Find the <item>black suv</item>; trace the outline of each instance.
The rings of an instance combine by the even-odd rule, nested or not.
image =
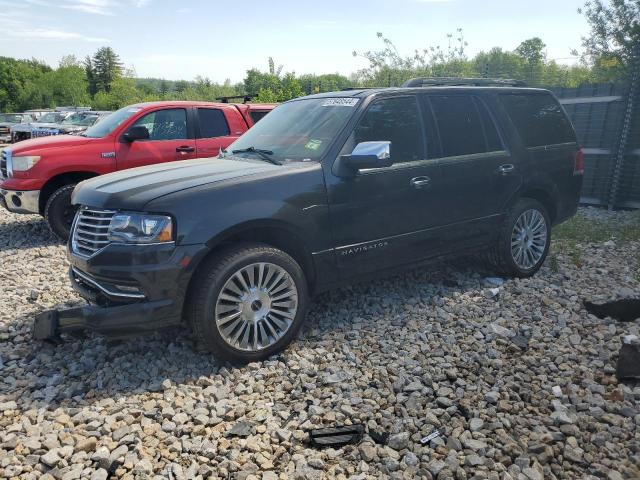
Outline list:
[[[582,182],[583,158],[570,122],[555,97],[547,90],[509,87],[435,87],[354,90],[303,97],[280,105],[215,159],[180,161],[118,172],[84,181],[76,187],[72,201],[80,206],[69,243],[70,277],[74,288],[93,305],[68,310],[44,312],[35,319],[35,338],[47,338],[68,331],[85,328],[116,336],[174,325],[190,325],[198,339],[222,358],[247,361],[265,358],[283,349],[301,328],[311,295],[357,278],[451,254],[485,252],[503,274],[520,277],[532,276],[541,266],[549,250],[551,227],[575,214]]]

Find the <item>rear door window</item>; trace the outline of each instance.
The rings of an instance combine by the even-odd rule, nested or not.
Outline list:
[[[501,94],[500,99],[511,119],[515,125],[525,146],[532,147],[565,143],[577,141],[571,125],[559,103],[549,94],[537,93],[535,94]]]
[[[200,133],[198,138],[211,138],[227,136],[231,133],[223,111],[219,109],[205,108],[199,108],[197,109],[200,128]]]
[[[438,128],[443,157],[456,156],[482,153],[493,150],[488,147],[483,123],[480,117],[479,111],[473,98],[467,95],[429,95],[429,99]]]

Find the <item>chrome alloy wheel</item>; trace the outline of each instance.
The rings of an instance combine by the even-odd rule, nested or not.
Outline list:
[[[515,223],[511,236],[511,254],[514,261],[518,267],[528,271],[539,263],[544,254],[547,243],[547,227],[544,215],[539,211],[535,209],[531,209],[525,211],[520,215]]]
[[[253,263],[238,270],[228,279],[218,296],[215,308],[215,320],[218,330],[225,341],[234,348],[246,351],[260,351],[276,343],[292,326],[298,307],[298,290],[292,277],[283,267],[270,263]]]

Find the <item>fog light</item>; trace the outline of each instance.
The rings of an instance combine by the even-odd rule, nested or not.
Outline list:
[[[134,286],[120,285],[115,285],[117,289],[123,292],[134,293],[138,293],[140,292],[139,288]]]

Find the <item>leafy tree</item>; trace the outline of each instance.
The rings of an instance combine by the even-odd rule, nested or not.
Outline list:
[[[159,92],[162,98],[163,97],[164,98],[169,91],[169,86],[168,82],[164,79],[162,79],[159,86]]]
[[[532,83],[537,83],[542,75],[543,65],[547,55],[543,52],[546,45],[539,37],[534,37],[524,41],[516,48],[515,52],[525,60],[527,68],[527,79]]]
[[[640,0],[610,0],[606,3],[601,0],[589,0],[585,4],[583,9],[577,11],[584,14],[590,26],[590,35],[582,38],[585,51],[584,58],[591,63],[598,74],[605,79],[615,79],[627,74],[633,58],[640,53],[634,52],[634,48],[640,49]]]
[[[102,47],[93,56],[91,64],[93,81],[95,81],[96,91],[102,91],[109,92],[114,80],[121,76],[123,68],[119,57],[111,47]]]

